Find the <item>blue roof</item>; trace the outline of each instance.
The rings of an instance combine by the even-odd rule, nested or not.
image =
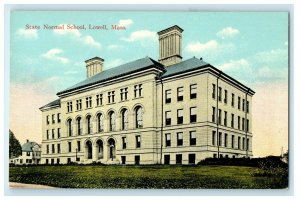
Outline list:
[[[26,142],[26,143],[22,145],[22,151],[31,152],[33,151],[33,147],[37,145],[40,146],[35,142],[31,142],[30,141]]]
[[[60,106],[60,99],[57,99],[39,108],[40,109],[42,109],[48,107],[56,106]]]
[[[165,71],[164,66],[158,62],[149,57],[145,57],[119,66],[111,69],[105,70],[100,73],[93,76],[84,80],[84,81],[78,83],[64,90],[57,93],[57,95],[77,89],[97,83],[111,79],[125,75],[131,73],[149,68],[154,67],[159,69],[163,71]]]
[[[167,72],[163,74],[162,77],[166,77],[180,73],[182,73],[188,71],[193,70],[204,67],[205,66],[209,65],[209,64],[205,62],[201,59],[199,59],[194,57],[189,59],[173,65],[166,67]]]

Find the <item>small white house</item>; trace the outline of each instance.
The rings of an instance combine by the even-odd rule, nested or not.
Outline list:
[[[10,160],[10,163],[13,163],[17,165],[30,164],[40,164],[41,156],[41,146],[35,142],[30,142],[28,139],[26,143],[22,145],[22,155],[16,158]]]

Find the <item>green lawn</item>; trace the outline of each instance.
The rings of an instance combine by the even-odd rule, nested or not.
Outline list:
[[[167,166],[156,165],[152,166],[55,166],[9,167],[9,181],[34,184],[42,184],[56,187],[67,188],[155,188],[159,189],[166,188],[242,188],[288,188],[288,182],[287,177],[273,176],[252,176],[260,170],[254,167],[222,166]]]

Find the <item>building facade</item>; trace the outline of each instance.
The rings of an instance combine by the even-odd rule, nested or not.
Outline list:
[[[159,61],[148,57],[142,58],[108,70],[103,71],[104,59],[96,57],[86,61],[87,79],[71,87],[57,93],[58,99],[40,108],[42,112],[42,132],[43,136],[42,147],[42,163],[65,163],[74,162],[83,163],[100,162],[106,164],[195,164],[208,157],[252,157],[252,98],[254,91],[202,60],[195,57],[182,61],[182,29],[176,25],[159,32]]]
[[[30,142],[32,141],[27,140],[25,144],[22,145],[22,152],[21,156],[18,157],[10,160],[10,164],[11,163],[18,165],[23,165],[40,164],[41,162],[41,149],[40,145],[35,142]]]

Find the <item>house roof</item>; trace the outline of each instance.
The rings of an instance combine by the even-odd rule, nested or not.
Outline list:
[[[60,99],[57,99],[39,108],[40,109],[48,108],[49,107],[60,106]]]
[[[22,145],[22,151],[27,152],[32,152],[33,151],[33,147],[37,145],[40,146],[35,142],[31,142],[30,141],[26,142],[26,143]]]
[[[165,69],[163,65],[149,57],[145,57],[119,66],[117,67],[102,71],[102,72],[84,80],[84,81],[78,83],[64,90],[57,93],[57,95],[63,94],[63,93],[72,91],[87,86],[97,83],[116,78],[124,75],[142,70],[148,69],[149,68],[154,67],[163,71],[165,71]]]

